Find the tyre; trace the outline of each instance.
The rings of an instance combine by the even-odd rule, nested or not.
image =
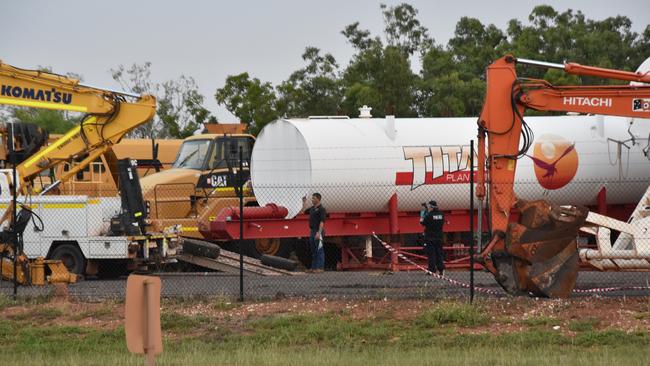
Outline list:
[[[262,255],[260,259],[262,264],[276,268],[283,269],[289,271],[295,271],[298,266],[298,262],[288,259],[275,256],[267,255]]]
[[[61,260],[68,270],[70,272],[75,274],[82,275],[85,273],[86,263],[86,259],[77,244],[62,244],[56,247],[52,252],[50,258],[54,260]]]
[[[262,255],[270,255],[285,258],[289,257],[294,248],[293,241],[289,239],[279,239],[275,238],[273,239],[268,239],[246,240],[243,241],[242,254],[259,260]],[[238,253],[238,241],[233,241],[224,246],[225,249]]]
[[[215,259],[219,258],[220,251],[220,247],[216,244],[200,240],[195,239],[185,238],[183,242],[183,252],[189,254]]]

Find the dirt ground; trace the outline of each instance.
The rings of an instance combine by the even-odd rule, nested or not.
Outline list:
[[[595,297],[553,300],[511,297],[507,298],[478,299],[474,304],[492,321],[486,325],[458,330],[470,333],[497,333],[521,331],[528,327],[537,325],[550,328],[568,335],[575,333],[570,328],[572,323],[592,320],[592,326],[596,329],[615,329],[629,332],[636,331],[650,331],[650,297],[614,298]],[[235,327],[243,321],[282,314],[297,315],[330,313],[343,315],[354,320],[390,319],[408,321],[432,308],[448,304],[465,302],[465,300],[424,301],[412,300],[361,300],[287,299],[274,301],[239,303],[220,298],[204,298],[193,300],[163,300],[160,312],[190,318],[207,318],[215,322],[228,324]],[[8,304],[0,311],[0,318],[10,320],[23,319],[38,325],[60,325],[86,327],[101,329],[114,329],[123,324],[124,304],[113,300],[98,303],[76,302],[65,300],[50,300],[39,304],[24,303],[16,305]]]

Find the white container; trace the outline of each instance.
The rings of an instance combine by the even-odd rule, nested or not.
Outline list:
[[[400,211],[419,211],[421,203],[434,199],[443,210],[467,209],[469,205],[469,142],[477,136],[476,118],[440,118],[396,119],[390,116],[384,119],[372,118],[350,119],[281,119],[268,124],[259,134],[252,153],[251,176],[254,192],[260,205],[273,203],[286,207],[291,218],[304,209],[302,198],[320,192],[328,212],[368,212],[387,211],[389,198],[396,192]],[[535,135],[535,143],[526,156],[518,160],[515,191],[519,197],[526,199],[545,198],[561,204],[594,204],[597,193],[604,185],[608,190],[608,203],[636,203],[650,182],[650,161],[643,154],[650,130],[650,120],[637,120],[630,129],[637,139],[634,145],[629,141],[624,145],[620,143],[629,140],[630,118],[604,116],[559,116],[555,117],[526,117]],[[532,157],[538,159],[537,175]],[[546,163],[548,169],[541,168]]]

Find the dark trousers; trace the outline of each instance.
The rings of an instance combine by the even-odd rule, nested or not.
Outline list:
[[[428,257],[428,270],[432,272],[442,272],[444,269],[444,256],[442,240],[440,239],[425,239],[425,251]]]
[[[320,269],[320,270],[324,269],[324,247],[320,245],[321,240],[316,240],[315,237],[317,230],[311,230],[309,240],[312,257],[311,269]]]

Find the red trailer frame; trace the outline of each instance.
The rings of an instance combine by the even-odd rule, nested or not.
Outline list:
[[[426,263],[426,257],[422,252],[422,247],[405,242],[401,236],[421,233],[423,229],[419,222],[419,212],[399,212],[395,193],[388,202],[389,212],[335,213],[329,213],[326,226],[327,237],[369,237],[374,233],[380,236],[387,235],[386,241],[400,253],[419,263]],[[244,207],[244,238],[250,240],[276,238],[305,238],[309,236],[308,222],[309,218],[307,214],[301,214],[291,219],[285,219],[287,212],[286,208],[271,204],[263,207]],[[339,245],[341,252],[341,262],[337,264],[337,270],[371,270],[404,271],[416,270],[416,266],[399,259],[398,253],[387,253],[379,257],[365,254],[365,248],[347,246],[344,242]],[[199,222],[199,230],[207,240],[220,241],[239,240],[239,207],[227,207],[209,223]],[[448,269],[469,269],[469,246],[448,240],[443,248],[447,254],[445,264]],[[590,207],[593,211],[625,220],[636,205],[606,205],[606,189],[602,188],[596,198],[596,205]],[[445,233],[454,233],[469,232],[470,214],[468,210],[445,211]],[[487,214],[483,219],[483,228],[488,231]],[[511,218],[516,221],[518,215],[515,211]],[[482,268],[479,264],[475,264],[476,269]],[[474,221],[476,226],[477,221],[476,212]]]

